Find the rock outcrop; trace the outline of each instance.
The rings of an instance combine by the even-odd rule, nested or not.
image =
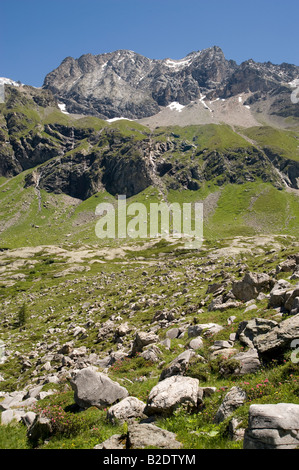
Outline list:
[[[290,403],[280,403],[278,404],[251,405],[249,409],[248,427],[245,431],[243,449],[295,449],[299,447],[299,405]]]
[[[122,50],[98,55],[86,54],[77,59],[66,57],[60,65],[45,77],[43,88],[52,91],[58,100],[65,104],[68,112],[83,114],[91,114],[105,119],[123,116],[132,119],[155,115],[164,107],[174,102],[185,105],[206,95],[213,99],[220,97],[224,99],[249,91],[252,95],[246,106],[265,100],[266,96],[275,90],[274,97],[271,102],[271,113],[298,113],[298,107],[287,102],[287,97],[290,93],[290,89],[286,84],[292,82],[298,75],[298,66],[285,64],[275,66],[269,62],[262,64],[249,60],[237,65],[234,61],[226,59],[221,48],[215,46],[204,50],[192,52],[180,60],[152,60],[132,51]]]

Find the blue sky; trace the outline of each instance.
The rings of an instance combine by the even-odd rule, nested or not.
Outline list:
[[[233,59],[238,63],[250,59],[260,62],[270,61],[274,63],[288,62],[299,65],[298,23],[299,15],[299,0],[253,0],[249,1],[237,0],[50,0],[0,0],[0,15],[1,19],[0,36],[0,75],[34,86],[42,86],[45,75],[58,66],[65,57],[70,56],[77,58],[86,53],[99,54],[120,49],[129,49],[153,59],[161,59],[165,58],[180,59],[190,52],[204,49],[216,45],[221,47],[227,59]]]

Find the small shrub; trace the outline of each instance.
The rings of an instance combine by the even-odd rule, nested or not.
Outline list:
[[[24,302],[23,304],[20,308],[17,315],[17,323],[19,327],[24,327],[27,321],[28,315],[28,311],[27,306]]]

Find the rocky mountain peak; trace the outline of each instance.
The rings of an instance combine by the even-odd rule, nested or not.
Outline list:
[[[289,64],[275,65],[270,62],[258,63],[250,59],[238,65],[234,60],[227,60],[221,48],[216,46],[205,49],[191,52],[181,59],[151,59],[130,50],[121,50],[97,55],[85,54],[77,59],[69,57],[63,60],[60,66],[46,76],[43,88],[51,90],[56,98],[65,104],[67,112],[81,114],[92,115],[105,119],[124,117],[130,119],[140,119],[155,115],[175,101],[185,106],[196,100],[201,100],[203,95],[214,99],[235,96],[241,93],[268,93],[289,83],[299,76],[299,67]]]

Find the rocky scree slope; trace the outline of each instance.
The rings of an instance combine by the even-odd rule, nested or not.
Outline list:
[[[81,439],[90,424],[87,412],[94,410],[97,428],[113,423],[105,439],[97,442],[97,449],[133,447],[140,448],[150,445],[141,431],[155,432],[162,438],[153,445],[159,448],[201,447],[211,443],[219,433],[228,447],[232,439],[248,445],[264,448],[298,447],[298,429],[284,419],[290,411],[298,413],[298,367],[290,357],[292,341],[298,337],[299,293],[298,289],[299,269],[298,243],[289,236],[264,245],[253,245],[253,239],[246,240],[252,251],[237,256],[221,255],[214,245],[196,253],[175,252],[162,253],[158,260],[155,251],[148,260],[132,259],[128,266],[126,258],[100,265],[85,260],[82,265],[90,267],[80,277],[71,273],[59,279],[55,274],[62,268],[58,253],[52,252],[52,263],[45,263],[46,253],[36,253],[23,268],[36,278],[27,290],[22,287],[22,280],[1,292],[3,307],[0,328],[6,345],[4,362],[0,365],[1,389],[0,407],[2,426],[16,420],[28,427],[27,436],[33,446],[47,446],[53,438],[57,446],[64,440],[62,429],[74,438],[81,428]],[[255,423],[249,421],[250,428],[245,441],[244,434],[250,405],[261,406],[260,415],[264,413],[265,403],[272,406],[287,400],[288,407],[281,407],[280,419],[285,421],[283,434],[280,430],[282,424],[278,421],[263,427],[263,431],[255,431]],[[19,262],[27,255],[21,251],[1,254],[1,260],[9,264]],[[115,423],[129,422],[126,439],[116,433]],[[46,265],[48,270],[32,272],[32,261]],[[27,317],[21,324],[18,309],[27,303]],[[76,423],[79,415],[82,420],[81,427],[72,430],[67,423]],[[90,446],[91,434],[87,431],[85,446]],[[275,435],[269,444],[269,427]],[[152,423],[148,429],[145,425],[149,417]],[[62,408],[66,395],[69,401]]]

